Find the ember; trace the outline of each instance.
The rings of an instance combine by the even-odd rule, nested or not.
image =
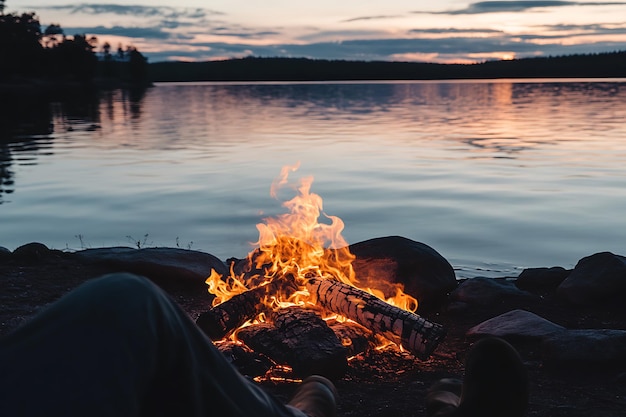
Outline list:
[[[241,337],[248,346],[255,345],[248,330],[243,334],[239,330],[248,325],[267,322],[251,333],[258,333],[261,328],[273,327],[267,321],[276,323],[277,317],[290,323],[289,337],[303,338],[304,333],[319,331],[319,325],[313,325],[312,314],[336,321],[353,321],[388,340],[382,343],[394,342],[422,359],[427,359],[445,334],[441,326],[426,320],[414,313],[419,301],[404,292],[401,284],[397,284],[396,296],[381,300],[382,288],[359,288],[359,282],[352,267],[352,262],[355,258],[341,234],[345,225],[340,218],[323,213],[321,196],[310,192],[312,176],[299,181],[296,187],[296,196],[282,203],[289,213],[265,219],[257,227],[260,236],[255,248],[244,261],[232,263],[229,276],[222,276],[213,270],[207,281],[209,292],[215,295],[212,308],[198,318],[197,323],[214,341],[230,336],[234,341]],[[328,356],[332,358],[340,356],[345,360],[351,341],[331,335],[329,339],[313,349],[300,346],[295,350],[306,350],[308,355],[317,359],[308,362],[297,354],[286,353],[284,358],[272,358],[278,362],[293,365],[295,373],[305,374],[310,373],[341,372],[344,364],[336,359],[318,358],[320,351],[330,352]],[[271,194],[275,199],[279,189],[289,185],[288,179],[289,173],[297,170],[299,165],[283,167],[280,176],[272,183]],[[282,348],[256,342],[255,350],[264,349],[275,354]],[[287,308],[312,310],[309,315],[285,312]],[[295,330],[293,323],[307,321]],[[320,216],[326,218],[329,223],[319,223]],[[283,339],[278,345],[291,344]],[[322,369],[316,369],[316,362]]]

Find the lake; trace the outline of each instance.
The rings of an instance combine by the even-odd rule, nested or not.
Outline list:
[[[516,276],[525,267],[557,266],[572,268],[581,257],[605,250],[626,256],[626,80],[534,80],[309,83],[223,83],[159,84],[141,93],[117,90],[20,109],[16,132],[0,141],[0,245],[12,249],[35,240],[55,249],[68,250],[107,246],[171,246],[204,251],[222,258],[245,256],[258,237],[255,225],[264,217],[284,213],[283,206],[268,193],[272,182],[283,166],[301,162],[292,179],[314,176],[312,191],[323,197],[325,214],[341,217],[345,224],[344,236],[350,244],[380,236],[399,235],[431,245],[454,265],[458,278],[481,276]],[[280,199],[293,197],[285,190]]]

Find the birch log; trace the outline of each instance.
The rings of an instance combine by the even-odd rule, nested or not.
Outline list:
[[[420,359],[424,360],[429,357],[445,335],[445,329],[440,325],[429,321],[414,313],[396,307],[364,291],[357,288],[333,279],[323,279],[315,277],[308,280],[306,287],[312,297],[314,303],[328,310],[351,319],[378,334],[396,343],[400,344]]]

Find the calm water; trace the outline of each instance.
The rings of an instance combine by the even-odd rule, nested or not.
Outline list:
[[[626,252],[626,79],[594,82],[572,81],[423,82],[408,83],[160,84],[142,94],[116,91],[92,97],[27,108],[32,114],[19,116],[21,135],[0,141],[0,244],[10,249],[35,240],[59,250],[121,245],[189,247],[223,257],[244,256],[257,238],[256,224],[264,216],[283,212],[279,202],[269,197],[269,186],[284,165],[302,162],[293,179],[311,175],[315,178],[312,189],[324,199],[324,211],[345,220],[344,235],[350,244],[378,236],[401,235],[431,245],[453,264],[459,277],[517,275],[522,267],[555,266],[572,267],[580,258],[599,251]]]

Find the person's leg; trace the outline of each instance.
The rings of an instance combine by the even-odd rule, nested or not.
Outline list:
[[[487,338],[479,341],[473,346],[467,356],[464,381],[452,380],[441,380],[430,388],[427,398],[427,414],[431,417],[520,417],[525,415],[528,403],[528,379],[526,370],[517,351],[506,341],[496,338]]]
[[[239,374],[183,311],[157,287],[146,279],[129,274],[112,274],[84,284],[45,310],[31,321],[0,341],[0,415],[118,416],[163,415],[198,416],[214,415],[229,416],[295,416],[303,413],[279,402]]]

